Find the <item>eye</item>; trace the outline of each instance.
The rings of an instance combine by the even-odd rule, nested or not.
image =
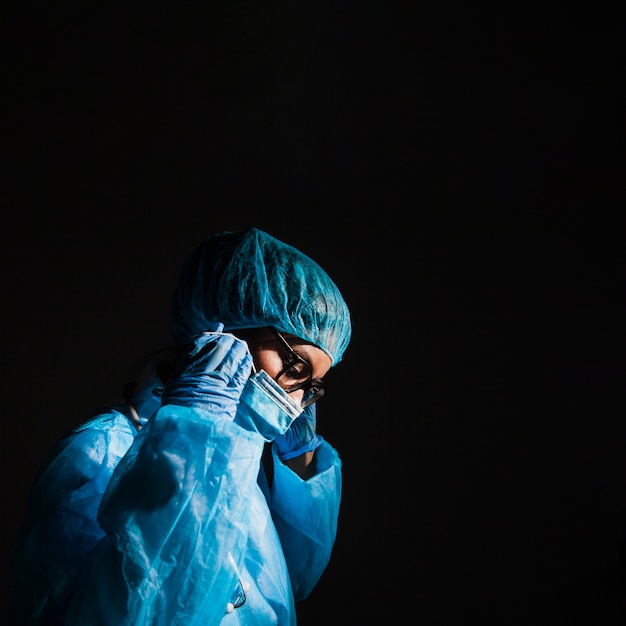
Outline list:
[[[309,367],[302,361],[293,361],[289,362],[284,362],[284,369],[283,376],[295,382],[300,381],[304,381],[310,377]]]

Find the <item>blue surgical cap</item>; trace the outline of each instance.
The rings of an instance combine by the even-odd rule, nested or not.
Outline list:
[[[171,331],[175,343],[183,344],[199,333],[216,329],[221,322],[227,330],[273,326],[280,331],[292,334],[314,344],[328,354],[334,366],[340,361],[351,337],[351,322],[348,307],[337,286],[320,266],[300,251],[254,227],[244,231],[226,231],[209,236],[193,252],[183,265],[173,299]]]

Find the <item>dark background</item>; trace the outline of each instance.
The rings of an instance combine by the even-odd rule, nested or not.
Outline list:
[[[319,430],[340,452],[344,462],[344,497],[339,533],[331,564],[310,599],[300,607],[300,624],[419,623],[423,625],[625,623],[626,455],[624,332],[626,257],[624,249],[624,67],[626,40],[619,2],[511,4],[501,11],[491,6],[443,5],[440,9],[396,7],[392,2],[336,2],[323,4],[230,2],[208,9],[206,3],[186,2],[173,7],[32,6],[25,2],[5,13],[3,44],[6,164],[1,232],[4,464],[3,562],[7,562],[34,472],[47,447],[95,408],[116,397],[137,361],[168,341],[169,303],[180,265],[191,249],[212,232],[257,226],[299,248],[323,265],[342,289],[354,315],[353,343],[328,380],[329,394],[320,407]]]

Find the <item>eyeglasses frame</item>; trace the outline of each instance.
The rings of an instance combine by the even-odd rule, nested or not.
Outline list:
[[[313,371],[311,365],[303,358],[296,353],[288,342],[280,332],[274,327],[270,326],[270,329],[289,355],[291,359],[275,377],[274,380],[278,383],[280,377],[289,369],[297,363],[301,363],[306,367],[309,372],[309,376],[306,381],[302,383],[297,383],[293,388],[285,390],[288,394],[301,389],[305,389],[305,398],[307,391],[314,390],[312,396],[305,400],[303,397],[302,407],[305,408],[317,401],[324,395],[325,391],[322,380],[313,380]]]

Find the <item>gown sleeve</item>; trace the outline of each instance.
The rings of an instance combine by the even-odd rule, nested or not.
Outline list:
[[[113,471],[134,440],[136,430],[122,413],[112,410],[96,416],[65,437],[53,448],[41,467],[31,489],[27,510],[11,559],[11,571],[13,582],[11,602],[11,624],[58,624],[81,563],[105,535],[96,520],[99,505]]]
[[[280,461],[276,449],[272,449],[274,468],[270,507],[283,549],[288,567],[295,599],[299,601],[307,598],[318,581],[329,562],[337,533],[339,511],[342,493],[341,461],[337,451],[324,439],[317,449],[315,458],[316,474],[305,481]]]
[[[203,624],[220,624],[237,583],[236,566],[248,538],[248,501],[256,483],[264,440],[258,433],[247,431],[229,420],[215,418],[200,408],[163,405],[140,432],[129,450],[115,470],[103,498],[98,515],[99,524],[106,533],[94,551],[78,581],[66,610],[65,624],[96,624],[120,626],[146,624],[169,626]]]

